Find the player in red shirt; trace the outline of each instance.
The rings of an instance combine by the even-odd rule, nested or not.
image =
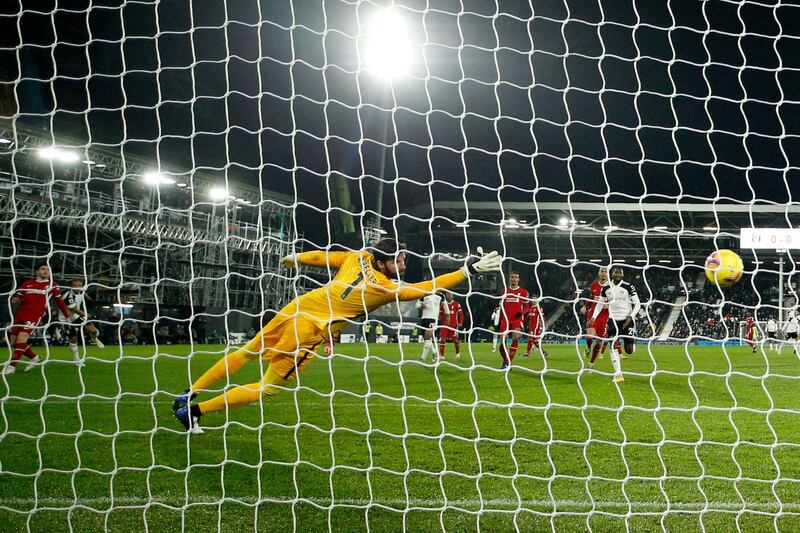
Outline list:
[[[501,334],[501,354],[503,362],[500,368],[505,369],[509,367],[518,349],[520,332],[523,325],[523,321],[528,309],[529,301],[529,295],[527,290],[519,286],[519,273],[513,270],[509,277],[509,285],[503,293],[501,301],[501,317],[499,330]],[[512,340],[510,350],[507,346],[506,338],[510,333]]]
[[[541,353],[543,357],[547,357],[548,354],[546,350],[542,349],[540,342],[544,330],[546,319],[544,314],[539,305],[538,295],[532,295],[532,300],[527,312],[528,332],[528,337],[527,350],[524,357],[529,357],[531,352],[532,346],[535,346]]]
[[[602,266],[598,272],[598,277],[591,285],[589,291],[589,298],[581,310],[581,314],[587,317],[586,331],[587,349],[587,356],[591,355],[589,365],[591,368],[599,354],[601,358],[607,346],[606,334],[606,329],[608,318],[608,309],[603,309],[595,320],[591,321],[595,307],[601,295],[603,287],[608,281],[608,269]]]
[[[448,291],[445,294],[445,300],[444,305],[448,306],[449,314],[444,314],[443,309],[440,313],[439,321],[440,327],[440,344],[439,349],[441,361],[445,358],[446,344],[448,340],[452,341],[455,345],[456,359],[460,359],[460,348],[459,331],[463,325],[464,315],[462,308],[459,302],[455,300],[453,294]]]
[[[755,341],[755,330],[756,326],[754,318],[751,316],[747,316],[745,323],[745,339],[752,349],[753,353],[756,353],[757,349]]]
[[[61,291],[57,284],[52,280],[49,266],[45,263],[35,265],[36,278],[24,281],[11,299],[11,304],[19,304],[12,327],[9,332],[9,346],[13,346],[11,361],[3,368],[3,374],[10,374],[15,372],[17,363],[24,354],[34,363],[41,361],[28,344],[28,340],[48,308],[48,302],[51,295],[63,314],[68,317],[70,313],[61,295]],[[33,369],[33,364],[29,364],[25,371]]]

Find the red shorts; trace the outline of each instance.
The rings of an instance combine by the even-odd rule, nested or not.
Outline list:
[[[499,332],[505,334],[514,331],[521,331],[523,328],[523,323],[521,318],[519,319],[508,322],[502,319],[500,325]]]
[[[440,340],[456,340],[458,337],[458,331],[454,327],[448,326],[444,326],[440,328],[439,335]]]
[[[541,336],[543,332],[543,328],[541,324],[537,323],[535,324],[534,324],[529,327],[528,334],[534,337],[539,337]]]
[[[31,336],[38,324],[38,321],[23,321],[25,322],[16,323],[10,328],[9,333],[10,336],[16,336],[22,333],[26,333]]]
[[[608,317],[609,317],[608,313],[601,313],[594,322],[594,328],[596,332],[596,336],[600,338],[606,338],[607,334],[607,327]]]

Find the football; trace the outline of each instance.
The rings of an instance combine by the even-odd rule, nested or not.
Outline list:
[[[722,249],[714,252],[708,256],[705,262],[705,270],[708,280],[720,287],[726,288],[732,286],[740,280],[743,274],[743,263],[741,257],[734,252],[728,249]]]

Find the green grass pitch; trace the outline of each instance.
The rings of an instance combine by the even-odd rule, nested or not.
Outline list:
[[[544,530],[661,531],[800,530],[800,361],[790,352],[753,354],[747,347],[641,346],[624,364],[627,380],[619,388],[611,382],[609,357],[598,362],[598,372],[580,372],[581,361],[575,346],[550,346],[550,359],[518,357],[510,374],[497,371],[499,359],[488,344],[463,345],[465,356],[455,362],[451,345],[447,361],[436,368],[415,364],[421,345],[369,345],[338,345],[335,358],[318,357],[300,377],[300,384],[262,403],[203,418],[206,434],[186,436],[171,415],[171,393],[180,391],[219,357],[222,347],[150,346],[88,350],[92,357],[81,370],[71,363],[66,349],[53,348],[45,365],[29,373],[16,373],[2,383],[0,457],[0,529],[10,531],[104,530],[129,531],[207,530],[326,531]],[[255,361],[234,376],[238,383],[256,382],[261,370]]]

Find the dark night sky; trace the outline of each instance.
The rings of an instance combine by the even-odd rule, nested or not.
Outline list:
[[[779,202],[800,201],[800,8],[763,3],[701,2],[564,1],[502,2],[505,12],[497,13],[494,1],[412,0],[399,2],[417,48],[412,75],[396,82],[393,91],[369,72],[358,73],[356,54],[359,26],[376,6],[306,0],[300,2],[237,0],[130,2],[107,1],[61,2],[51,16],[52,2],[24,2],[24,12],[13,2],[3,2],[0,54],[4,81],[16,90],[21,121],[96,144],[123,145],[124,152],[160,159],[182,168],[230,168],[228,177],[294,195],[320,210],[328,207],[330,175],[348,178],[356,211],[374,208],[385,120],[389,120],[384,216],[433,200],[525,200],[629,201],[646,194],[656,202],[683,194],[707,200],[720,196],[746,201],[756,198]]]

